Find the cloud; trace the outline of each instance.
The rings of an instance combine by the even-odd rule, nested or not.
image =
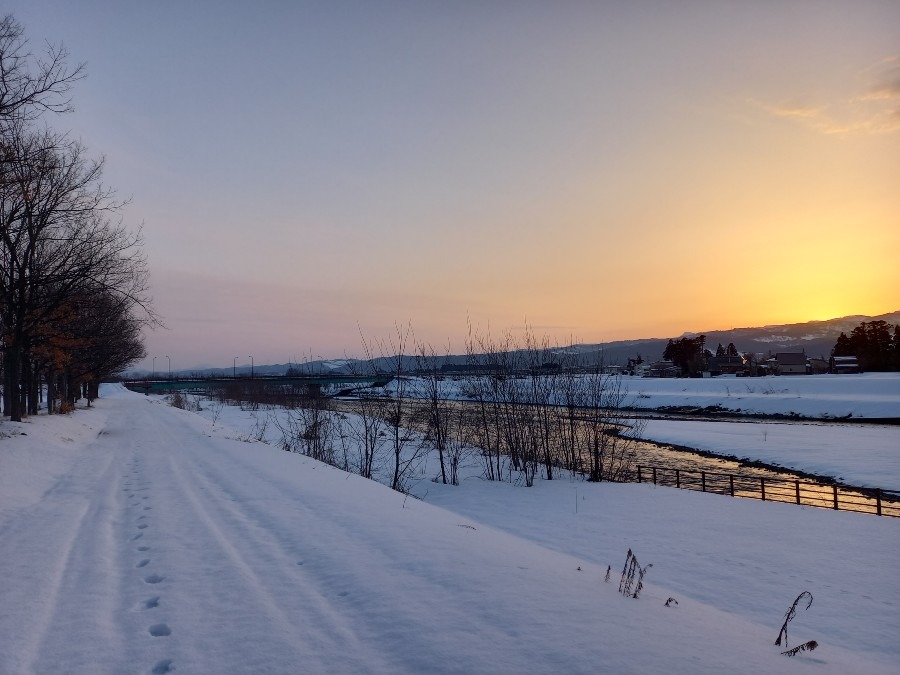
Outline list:
[[[865,91],[858,99],[864,101],[891,101],[900,102],[900,56],[894,56],[880,61],[864,71],[864,75],[868,77],[869,83]]]
[[[865,68],[856,76],[857,84],[843,99],[826,102],[816,102],[789,100],[774,104],[750,100],[753,104],[772,116],[780,118],[791,119],[811,130],[828,135],[857,135],[890,134],[900,132],[900,56],[891,56]]]
[[[821,115],[823,109],[814,107],[808,107],[800,105],[783,104],[780,106],[763,106],[772,114],[781,117],[792,117],[808,119],[814,119]]]

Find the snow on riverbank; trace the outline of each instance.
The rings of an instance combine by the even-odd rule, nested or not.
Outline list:
[[[811,418],[840,418],[869,419],[900,418],[900,373],[867,373],[852,375],[772,376],[753,378],[726,376],[711,378],[650,378],[623,376],[621,381],[627,394],[622,405],[649,411],[670,408],[701,408],[713,407],[742,414],[796,416]],[[466,400],[466,378],[446,378],[443,385],[449,397]],[[409,392],[416,392],[415,386],[407,388]],[[395,386],[393,382],[386,390],[392,391]]]
[[[900,490],[900,426],[892,426],[801,423],[723,422],[667,420],[648,420],[641,437],[744,459],[750,459],[832,478],[851,485]]]
[[[0,425],[3,432],[27,431],[0,439],[0,579],[0,672],[368,673],[437,672],[594,673],[601,667],[613,673],[896,672],[900,657],[900,583],[896,575],[900,527],[898,520],[635,485],[540,480],[532,489],[468,478],[460,488],[431,483],[434,467],[426,467],[414,489],[424,502],[269,445],[232,440],[249,431],[216,424],[141,396],[106,389],[95,409],[66,417]],[[813,639],[821,645],[813,654],[788,659],[772,644],[789,603],[804,589],[816,600],[789,625],[790,646]],[[627,599],[615,592],[628,547],[649,567],[640,599]],[[613,567],[611,584],[602,582],[608,565]],[[678,599],[677,607],[663,607],[669,596]]]
[[[702,407],[715,406],[745,414],[796,415],[812,418],[900,418],[900,373],[867,373],[854,375],[771,376],[759,378],[741,378],[730,376],[711,378],[624,378],[630,397],[629,405],[652,410],[668,407]]]

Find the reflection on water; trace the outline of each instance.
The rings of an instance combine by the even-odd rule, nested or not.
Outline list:
[[[638,439],[627,440],[628,467],[617,474],[617,479],[650,482],[661,485],[741,497],[818,507],[900,517],[900,492],[841,485],[828,478],[767,465],[761,462],[750,462],[653,441],[640,440],[641,417],[627,419],[616,415],[615,419],[603,416],[604,432],[616,435],[630,427],[637,431]],[[570,410],[554,407],[549,417],[557,421],[547,426],[552,445],[563,445],[563,439],[553,435],[583,425],[590,425],[594,420],[581,411],[575,414]],[[472,425],[479,412],[476,403],[465,401],[447,401],[448,405],[459,413],[464,427]],[[422,414],[425,404],[421,401],[408,401],[413,412],[406,424],[422,432],[428,430],[427,414]],[[353,413],[353,405],[336,402],[338,409]],[[467,434],[466,442],[478,448],[477,436]],[[582,467],[587,464],[584,453],[573,455]]]
[[[734,496],[833,509],[900,517],[900,492],[840,485],[826,479],[756,464],[750,465],[737,460],[677,448],[660,443],[641,442],[639,450],[639,481],[661,485]]]

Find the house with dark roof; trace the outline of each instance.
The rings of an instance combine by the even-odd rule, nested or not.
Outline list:
[[[789,352],[781,352],[775,354],[776,369],[778,374],[787,375],[804,375],[808,373],[807,366],[807,357],[805,353]]]

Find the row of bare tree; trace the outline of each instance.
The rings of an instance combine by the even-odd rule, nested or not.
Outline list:
[[[83,75],[83,66],[69,67],[65,48],[50,46],[41,54],[32,53],[21,25],[9,14],[0,20],[0,350],[2,354],[3,412],[16,422],[36,411],[46,384],[49,412],[72,406],[81,395],[94,398],[100,380],[116,373],[145,355],[140,331],[145,324],[157,322],[147,293],[148,276],[139,233],[129,233],[117,218],[123,203],[101,183],[103,161],[90,159],[81,143],[46,126],[46,116],[70,111],[69,91]]]
[[[519,481],[530,487],[537,475],[552,481],[558,470],[581,475],[592,481],[629,479],[633,470],[639,422],[622,416],[628,392],[620,376],[605,373],[602,362],[583,363],[573,347],[552,346],[547,338],[539,340],[528,330],[520,342],[507,334],[499,343],[482,336],[471,336],[467,343],[467,374],[450,378],[436,365],[440,360],[434,352],[419,347],[421,392],[417,397],[427,401],[429,428],[441,465],[441,481],[455,483],[459,446],[478,448],[486,479]],[[449,463],[450,481],[445,470],[445,454]]]
[[[623,417],[627,393],[620,376],[603,373],[602,363],[582,363],[573,348],[557,348],[526,333],[520,344],[507,335],[500,343],[476,335],[468,340],[465,373],[448,373],[442,366],[446,360],[428,345],[413,342],[409,328],[397,330],[395,338],[375,350],[364,341],[368,360],[361,362],[368,369],[374,362],[372,350],[387,354],[393,379],[388,389],[361,389],[353,399],[334,400],[316,389],[297,397],[297,392],[247,389],[220,392],[220,398],[256,409],[260,401],[292,409],[290,413],[273,414],[269,419],[280,433],[284,450],[299,452],[367,478],[381,480],[397,491],[408,491],[410,479],[423,471],[430,456],[437,460],[428,471],[436,482],[458,485],[463,466],[480,462],[485,479],[532,485],[537,476],[553,480],[560,470],[592,481],[629,480],[634,470],[639,421]],[[402,356],[411,344],[414,357]]]

